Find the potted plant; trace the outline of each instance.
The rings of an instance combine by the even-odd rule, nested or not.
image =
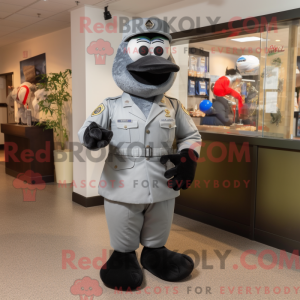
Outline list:
[[[72,73],[70,69],[66,69],[64,72],[45,74],[39,76],[38,89],[45,89],[47,95],[46,99],[39,101],[39,111],[44,113],[44,118],[41,118],[37,125],[39,126],[43,125],[47,129],[52,129],[58,138],[59,139],[60,149],[54,150],[54,157],[56,180],[59,184],[59,182],[71,183],[73,179],[73,153],[70,149],[66,149],[66,143],[68,140],[68,132],[62,121],[66,119],[65,110],[65,105],[71,100],[71,96],[68,90],[69,86],[69,81]]]

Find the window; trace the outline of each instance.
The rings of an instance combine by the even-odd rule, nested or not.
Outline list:
[[[299,39],[299,21],[275,24],[267,24],[263,31],[249,28],[238,34],[220,33],[210,37],[201,37],[183,41],[174,41],[172,45],[172,53],[176,62],[181,67],[173,87],[169,92],[171,96],[178,98],[186,107],[200,131],[274,138],[295,138],[297,130],[297,119],[299,107],[300,73],[300,54],[298,45]],[[300,135],[300,121],[299,123],[299,137]]]

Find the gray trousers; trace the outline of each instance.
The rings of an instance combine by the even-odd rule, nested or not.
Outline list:
[[[140,242],[143,246],[155,248],[164,246],[168,238],[170,231],[173,218],[175,199],[171,199],[160,202],[148,204],[131,204],[104,199],[104,203],[105,213],[109,230],[110,238],[110,243],[114,250],[121,252],[129,252],[138,249]]]

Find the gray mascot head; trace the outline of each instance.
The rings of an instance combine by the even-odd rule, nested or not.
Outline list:
[[[148,98],[162,94],[169,90],[175,81],[176,75],[180,67],[176,65],[172,56],[170,44],[172,38],[169,32],[170,30],[168,24],[164,21],[157,18],[139,19],[134,19],[124,26],[123,31],[123,36],[122,41],[117,51],[113,66],[113,78],[120,89],[127,93],[144,98]]]

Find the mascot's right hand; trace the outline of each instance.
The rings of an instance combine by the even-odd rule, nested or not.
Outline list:
[[[84,139],[85,145],[88,149],[92,150],[96,150],[107,146],[111,140],[113,136],[113,132],[102,127],[93,121],[86,129],[84,135]]]

